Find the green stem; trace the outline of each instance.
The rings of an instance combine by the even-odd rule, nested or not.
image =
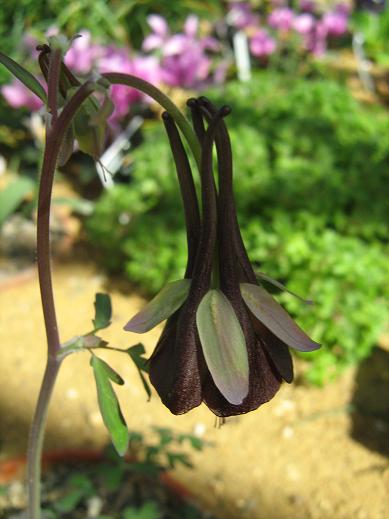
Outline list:
[[[185,137],[199,168],[200,167],[201,155],[200,144],[189,122],[175,104],[160,90],[146,81],[128,74],[118,73],[105,73],[101,75],[111,83],[125,85],[136,89],[148,95],[161,105],[171,116],[173,118]]]
[[[45,428],[49,404],[61,362],[56,359],[49,358],[46,367],[30,432],[27,465],[27,477],[28,497],[29,501],[27,513],[27,519],[40,519],[41,515],[41,460]]]

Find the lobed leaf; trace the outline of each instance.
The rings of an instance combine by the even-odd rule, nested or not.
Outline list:
[[[148,304],[125,325],[124,330],[136,333],[144,333],[150,330],[160,323],[167,319],[171,315],[180,308],[187,297],[190,289],[191,280],[187,279],[180,280],[168,283]]]
[[[42,86],[39,82],[30,72],[6,55],[0,52],[0,63],[4,65],[9,71],[15,77],[19,80],[32,92],[36,95],[46,104],[47,100],[47,96],[45,91]]]
[[[197,310],[196,319],[200,340],[207,365],[215,384],[223,395],[231,404],[240,405],[249,392],[249,371],[248,358],[245,338],[242,329],[231,304],[224,294],[219,290],[212,289],[204,296]]]
[[[115,448],[119,455],[123,456],[127,452],[129,441],[129,434],[128,429],[121,411],[117,397],[112,387],[111,381],[121,385],[124,381],[107,363],[94,355],[93,354],[90,363],[93,369],[96,383],[99,407],[104,423],[108,430]]]
[[[240,286],[242,296],[246,304],[254,316],[270,330],[273,334],[290,347],[300,351],[308,352],[318,349],[321,345],[311,340],[295,322],[285,310],[265,289],[260,286],[247,283],[242,283]]]
[[[149,401],[151,397],[151,390],[149,385],[143,373],[143,372],[148,373],[149,371],[148,360],[142,356],[145,354],[145,349],[143,344],[140,343],[130,347],[126,350],[136,366],[144,388],[148,396]]]
[[[109,295],[101,293],[96,293],[94,305],[95,307],[95,319],[92,321],[94,326],[94,331],[100,330],[109,326],[111,322],[112,312],[111,300]]]

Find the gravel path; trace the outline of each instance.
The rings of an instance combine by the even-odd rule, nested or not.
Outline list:
[[[194,432],[213,444],[203,452],[193,454],[194,470],[181,469],[175,474],[194,494],[220,518],[265,519],[385,519],[389,506],[389,464],[384,452],[389,442],[389,424],[378,417],[359,417],[347,411],[354,397],[356,372],[351,370],[336,382],[321,389],[307,388],[302,385],[283,386],[277,397],[257,411],[229,421],[220,429],[215,429],[213,416],[204,405],[185,416],[173,417],[155,395],[148,403],[134,367],[118,353],[104,355],[126,380],[126,384],[119,389],[125,415],[131,429],[147,430],[151,425],[166,426],[179,431]],[[0,368],[0,460],[21,454],[25,449],[27,432],[43,368],[45,341],[36,275],[33,270],[17,283],[0,284],[0,313],[1,319],[0,342],[1,359]],[[142,300],[127,289],[107,280],[90,264],[64,264],[55,266],[54,282],[62,341],[90,328],[95,291],[109,291],[113,298],[113,325],[101,335],[117,347],[127,347],[140,341],[138,336],[124,332],[121,327],[142,304]],[[95,389],[87,353],[66,358],[55,392],[49,416],[46,449],[70,447],[100,447],[108,440],[97,409]],[[146,348],[150,354],[159,334],[157,329],[143,338]]]

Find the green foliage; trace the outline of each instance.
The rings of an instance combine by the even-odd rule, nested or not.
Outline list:
[[[191,469],[190,449],[201,450],[205,444],[200,438],[184,433],[177,433],[167,428],[155,427],[143,433],[136,431],[129,431],[129,455],[125,458],[120,457],[111,446],[107,448],[101,461],[88,463],[84,461],[56,464],[53,470],[46,471],[43,481],[43,502],[42,519],[83,519],[90,516],[91,500],[96,500],[101,503],[101,514],[92,516],[98,519],[128,519],[132,518],[155,519],[202,519],[211,516],[189,504],[167,486],[161,476],[165,472],[175,466],[182,465]],[[23,512],[16,509],[11,498],[11,485],[0,486],[0,494],[5,504],[0,513],[1,517],[16,517],[16,513]],[[11,509],[6,508],[12,505]]]
[[[389,30],[389,6],[387,5],[383,12],[377,13],[369,11],[357,11],[353,13],[352,19],[352,23],[354,31],[361,32],[364,39],[365,48],[369,57],[381,65],[386,66],[389,64],[389,42],[388,38]]]
[[[93,36],[103,42],[114,41],[124,44],[128,43],[134,47],[139,48],[144,37],[149,30],[146,20],[147,15],[157,13],[166,17],[173,28],[178,29],[187,15],[195,13],[202,16],[217,18],[222,9],[222,0],[192,0],[186,3],[179,0],[174,0],[167,2],[155,2],[155,0],[144,0],[140,2],[134,0],[109,2],[105,0],[75,0],[65,3],[59,0],[19,0],[15,4],[14,0],[3,0],[0,15],[0,39],[2,51],[7,53],[13,51],[20,43],[26,30],[31,30],[38,35],[42,35],[51,26],[56,26],[65,34],[70,37],[82,29],[88,29]]]
[[[139,508],[129,507],[124,510],[123,519],[160,519],[161,515],[156,504],[150,501],[146,503]]]
[[[143,344],[139,343],[127,349],[127,352],[132,360],[136,366],[143,386],[145,390],[149,400],[150,400],[151,396],[151,390],[147,380],[144,374],[149,372],[148,364],[147,363],[147,359],[143,356],[145,353],[145,349]]]
[[[31,73],[9,57],[1,52],[0,53],[0,63],[7,68],[10,73],[16,78],[22,82],[31,92],[36,94],[45,104],[47,100],[47,96],[45,91],[42,86],[36,78]]]
[[[282,302],[310,335],[324,346],[306,358],[313,363],[307,377],[319,384],[338,373],[343,367],[359,361],[369,354],[389,316],[389,310],[385,298],[389,292],[389,229],[389,117],[383,109],[364,108],[354,100],[345,87],[329,80],[291,79],[267,71],[246,84],[232,82],[226,85],[223,95],[217,90],[208,94],[216,103],[231,103],[232,113],[228,121],[233,145],[238,213],[249,255],[260,270],[286,284],[287,288],[316,301],[315,307],[303,305],[285,293],[280,296]],[[123,269],[130,278],[151,293],[155,293],[169,280],[182,277],[186,259],[185,233],[180,199],[172,161],[163,131],[159,127],[146,129],[143,144],[133,152],[134,170],[130,185],[116,187],[102,197],[87,225],[90,238],[103,252],[106,265],[113,270]]]
[[[84,474],[74,474],[67,480],[68,492],[64,496],[57,500],[54,506],[56,511],[62,514],[70,512],[74,510],[82,500],[93,496],[94,490],[92,481]]]
[[[109,326],[111,322],[112,312],[111,300],[109,294],[100,293],[95,294],[95,304],[94,302],[95,310],[95,319],[93,320],[94,332],[105,328]]]
[[[118,400],[111,383],[112,381],[116,384],[123,385],[124,381],[106,362],[92,354],[90,363],[93,369],[96,383],[99,407],[104,422],[112,439],[112,442],[119,455],[123,456],[127,451],[129,439],[129,435],[126,423],[122,414]]]
[[[33,181],[27,177],[21,176],[6,186],[7,187],[0,192],[0,226],[3,224],[7,217],[11,214],[18,208],[28,194],[29,196],[32,192],[34,187]]]

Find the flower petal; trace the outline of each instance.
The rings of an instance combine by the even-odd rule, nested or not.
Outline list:
[[[207,365],[215,384],[227,401],[234,405],[241,404],[249,392],[249,370],[247,350],[245,339],[241,326],[229,301],[220,290],[210,290],[203,298],[197,310],[196,319],[200,340]]]
[[[269,276],[264,273],[257,271],[255,273],[259,282],[263,280],[273,285],[279,289],[288,293],[298,299],[302,302],[308,305],[312,305],[315,303],[311,300],[307,299],[305,299],[301,296],[287,289],[284,285],[273,278]]]
[[[139,333],[144,333],[150,330],[169,317],[178,309],[179,309],[187,297],[190,289],[191,280],[187,279],[180,280],[168,283],[146,306],[125,325],[124,330]]]
[[[186,35],[193,38],[196,37],[197,32],[198,30],[199,20],[197,16],[195,15],[189,15],[186,19],[184,26],[184,31]]]
[[[155,33],[151,34],[145,38],[142,44],[142,49],[144,52],[148,52],[157,49],[161,47],[164,41],[162,37],[159,35]]]
[[[162,16],[154,14],[151,15],[147,17],[147,22],[155,34],[156,34],[162,37],[166,37],[169,31],[168,26],[166,20]]]
[[[267,327],[273,334],[290,347],[300,351],[312,351],[320,348],[320,344],[313,341],[302,331],[290,316],[283,308],[266,290],[259,286],[243,282],[240,286],[242,296],[246,304],[255,317]]]

